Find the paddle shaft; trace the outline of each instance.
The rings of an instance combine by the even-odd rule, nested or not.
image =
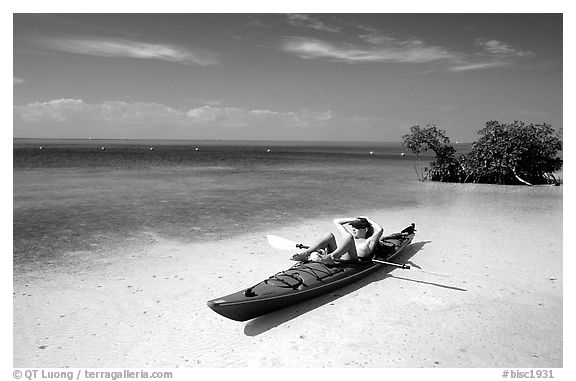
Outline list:
[[[398,267],[402,269],[411,269],[411,266],[406,264],[399,264],[385,261],[377,259],[372,259],[372,262]]]
[[[424,270],[417,267],[412,267],[411,265],[405,264],[399,264],[385,261],[377,259],[372,259],[372,262],[379,263],[387,265],[395,266],[396,267],[407,270],[415,270],[419,272],[445,277],[449,277],[451,275],[447,274],[441,273]]]

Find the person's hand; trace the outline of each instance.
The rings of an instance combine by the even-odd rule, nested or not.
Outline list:
[[[308,255],[304,252],[299,252],[301,253],[297,253],[293,254],[291,258],[289,259],[296,261],[308,261]]]
[[[326,256],[322,256],[321,262],[325,264],[334,264],[335,262],[332,256],[328,255],[324,255]]]

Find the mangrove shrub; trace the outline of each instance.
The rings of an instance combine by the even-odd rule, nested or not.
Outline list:
[[[522,183],[529,185],[534,184],[557,183],[553,173],[562,168],[562,161],[557,155],[562,149],[562,141],[549,124],[527,124],[519,121],[509,124],[502,124],[496,121],[489,121],[483,129],[479,131],[480,139],[472,144],[472,150],[460,159],[464,172],[471,181],[481,183],[516,184]]]
[[[413,152],[416,156],[416,161],[414,165],[417,175],[420,181],[427,179],[434,181],[439,181],[452,182],[460,180],[460,167],[458,161],[455,156],[456,150],[450,144],[450,140],[445,131],[440,129],[435,124],[427,124],[424,128],[416,126],[411,127],[411,133],[407,134],[402,137],[404,147]],[[430,150],[435,153],[436,161],[430,163],[430,168],[423,167],[420,153]]]
[[[549,124],[529,124],[519,121],[509,124],[502,124],[496,121],[490,121],[478,133],[482,136],[473,144],[470,153],[456,157],[456,150],[450,145],[450,141],[443,130],[438,129],[435,125],[428,125],[424,128],[417,126],[411,127],[411,133],[403,136],[404,147],[416,154],[416,158],[420,166],[420,172],[416,166],[419,180],[429,179],[433,181],[464,182],[504,184],[524,184],[529,185],[550,183],[559,184],[553,173],[562,169],[562,161],[557,155],[562,149],[561,131],[555,132]],[[421,167],[420,153],[428,150],[434,151],[437,159],[430,163],[430,168]]]

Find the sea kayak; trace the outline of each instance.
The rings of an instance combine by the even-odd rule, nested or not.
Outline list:
[[[400,233],[389,235],[380,239],[380,245],[372,260],[364,261],[340,261],[334,264],[327,264],[320,262],[300,262],[288,269],[277,273],[251,287],[239,291],[207,302],[208,307],[219,314],[227,318],[238,321],[246,321],[268,313],[337,289],[363,278],[379,269],[390,266],[383,261],[389,261],[398,255],[404,248],[410,244],[414,236],[414,224]]]

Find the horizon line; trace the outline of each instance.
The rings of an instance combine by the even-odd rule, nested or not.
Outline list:
[[[244,142],[289,143],[337,143],[360,144],[373,144],[396,143],[402,143],[402,140],[386,141],[379,141],[345,140],[287,140],[265,139],[188,139],[176,138],[172,139],[168,138],[163,139],[153,138],[56,138],[34,137],[13,137],[13,140],[71,140],[79,141],[77,140],[86,141],[160,141],[158,142],[167,141],[183,141],[206,142]],[[459,144],[470,143],[468,142],[462,142],[459,141],[450,143]]]

